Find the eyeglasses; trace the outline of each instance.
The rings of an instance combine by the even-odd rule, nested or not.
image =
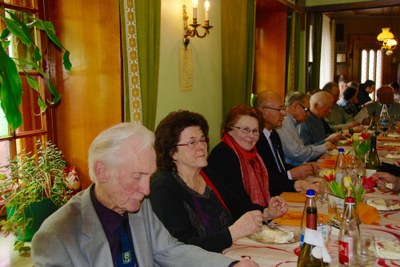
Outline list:
[[[305,112],[308,112],[310,109],[304,106],[300,103],[299,104],[303,109]]]
[[[192,148],[196,147],[199,143],[202,144],[207,144],[209,140],[209,138],[207,137],[201,137],[201,138],[196,140],[194,139],[190,140],[186,143],[180,144],[176,144],[176,146],[187,146],[188,148]]]
[[[248,134],[252,133],[253,135],[258,136],[260,134],[258,129],[250,129],[249,127],[245,127],[231,126],[234,128],[241,130],[242,133],[244,134]]]
[[[273,110],[278,111],[282,113],[284,113],[286,109],[286,106],[285,106],[278,108],[271,107],[267,106],[262,106],[262,108],[270,109]]]

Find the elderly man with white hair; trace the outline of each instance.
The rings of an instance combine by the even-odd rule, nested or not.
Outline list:
[[[154,213],[149,200],[144,198],[150,193],[150,178],[156,169],[156,154],[153,147],[154,139],[154,134],[143,126],[126,123],[121,123],[104,131],[94,140],[89,149],[89,175],[93,182],[91,186],[73,197],[70,201],[47,219],[35,235],[32,242],[32,257],[34,266],[94,266],[98,267],[125,266],[259,266],[250,259],[244,259],[236,261],[220,254],[208,252],[198,247],[184,244],[172,237]]]
[[[327,92],[323,91],[319,91],[310,96],[310,114],[306,121],[299,125],[299,134],[305,145],[313,145],[322,144],[328,142],[335,143],[339,141],[341,137],[341,133],[335,133],[326,122],[324,119],[328,116],[332,109],[333,103],[333,98],[331,94]]]

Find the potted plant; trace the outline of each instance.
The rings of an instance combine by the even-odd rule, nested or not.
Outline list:
[[[24,241],[30,241],[33,235],[38,229],[43,221],[56,210],[67,202],[74,192],[78,190],[80,185],[75,171],[66,169],[66,163],[63,158],[63,154],[55,145],[50,142],[44,144],[38,140],[35,152],[31,153],[24,151],[20,153],[6,166],[1,167],[2,178],[0,182],[0,192],[3,192],[3,197],[7,211],[7,218],[0,221],[1,229],[7,234],[12,233],[17,236],[17,240],[14,245],[14,250],[18,250],[21,254],[29,252],[30,247],[24,245]]]
[[[23,92],[20,72],[24,74],[30,87],[35,91],[39,92],[39,82],[29,74],[33,71],[47,81],[48,85],[48,89],[52,95],[52,99],[48,100],[52,103],[57,103],[60,99],[60,95],[43,69],[41,62],[42,56],[40,50],[35,41],[35,30],[42,32],[57,48],[63,52],[63,65],[66,70],[70,70],[72,66],[69,59],[70,52],[66,50],[56,37],[54,26],[48,21],[41,20],[28,13],[21,11],[16,12],[2,7],[0,7],[0,23],[0,59],[0,105],[6,117],[8,123],[13,130],[22,125],[22,117],[19,108],[22,102],[22,94]],[[21,58],[8,55],[8,49],[12,41],[23,43],[23,52],[30,55],[29,57]],[[47,105],[39,93],[38,97],[38,102],[41,112],[45,112]]]

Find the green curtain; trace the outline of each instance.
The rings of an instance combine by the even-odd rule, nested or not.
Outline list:
[[[122,44],[124,63],[124,99],[125,121],[140,121],[149,129],[154,130],[156,113],[158,89],[159,56],[160,40],[161,0],[121,0],[121,15],[123,46]],[[129,83],[137,84],[140,88],[140,93],[129,87]],[[128,27],[128,34],[135,35],[136,38],[132,38],[127,41],[125,31]],[[134,118],[130,117],[132,107],[140,111],[133,114]],[[139,72],[139,78],[133,77],[138,70]],[[131,61],[138,59],[139,66]],[[136,53],[136,46],[138,56],[136,57],[131,55]],[[126,9],[131,9],[127,13]]]
[[[222,85],[223,107],[223,116],[225,117],[228,112],[234,105],[246,103],[250,103],[250,99],[252,91],[254,68],[255,34],[255,0],[248,1],[238,0],[221,0],[221,10],[222,52]]]
[[[312,47],[313,55],[313,59],[311,71],[311,76],[310,85],[309,89],[312,91],[319,89],[320,71],[320,57],[321,53],[322,31],[322,16],[324,16],[320,13],[321,14],[311,14],[312,18],[311,20],[313,24],[313,42]]]

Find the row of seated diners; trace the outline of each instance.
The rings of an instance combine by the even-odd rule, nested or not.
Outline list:
[[[136,263],[140,266],[166,265],[183,266],[257,266],[256,262],[247,258],[233,260],[218,253],[231,246],[235,240],[259,231],[264,223],[282,216],[287,211],[288,205],[279,195],[283,192],[302,192],[310,188],[318,191],[318,185],[305,179],[317,173],[318,165],[315,161],[327,152],[336,148],[336,143],[345,137],[343,131],[333,131],[325,118],[344,116],[345,111],[336,104],[340,95],[338,86],[330,82],[327,87],[310,95],[298,92],[288,95],[284,103],[277,94],[267,91],[259,93],[254,100],[253,106],[239,105],[232,108],[222,124],[221,142],[214,147],[208,156],[208,123],[201,114],[184,110],[171,112],[158,125],[155,131],[154,152],[151,144],[152,133],[142,126],[127,124],[120,124],[104,131],[94,140],[89,150],[89,170],[93,183],[91,187],[78,194],[57,212],[47,219],[33,238],[32,255],[35,266],[59,265],[78,266],[119,266]],[[393,175],[381,177],[377,174],[376,179],[387,179],[395,185],[393,191],[400,191],[400,179]],[[342,123],[342,128],[351,127],[357,131],[365,129],[353,119]],[[399,104],[393,102],[394,92],[391,88],[392,100],[390,110],[400,110]],[[381,93],[386,93],[388,86],[378,89],[378,99]],[[369,112],[369,103],[364,107]],[[126,246],[119,243],[124,239]]]

